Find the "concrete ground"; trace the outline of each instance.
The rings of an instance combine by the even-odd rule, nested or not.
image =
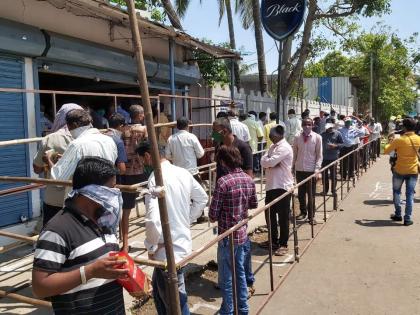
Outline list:
[[[324,217],[321,196],[317,196],[317,219],[319,223],[315,228],[315,233],[324,228],[289,275],[263,311],[264,314],[370,314],[420,314],[418,299],[420,288],[415,282],[420,269],[415,262],[420,253],[415,250],[420,240],[419,233],[416,233],[417,223],[410,227],[404,227],[387,220],[392,210],[390,177],[387,159],[383,158],[357,181],[357,186],[338,207],[345,211],[332,211],[332,197],[327,197],[326,218],[334,216],[325,227],[322,221]],[[190,275],[186,282],[191,314],[215,314],[221,303],[220,291],[214,287],[217,281],[217,272],[213,267],[203,270],[203,266],[216,258],[216,246],[196,258],[188,267]],[[258,228],[265,224],[264,216],[260,215],[249,225],[249,231],[258,230],[251,236],[252,244],[252,260],[254,272],[256,276],[256,293],[249,301],[251,314],[255,314],[270,294],[270,272],[267,251],[260,248],[257,244],[267,239],[267,233]],[[7,290],[18,285],[29,286],[30,272],[32,259],[31,248],[27,246],[0,256],[0,289]],[[146,257],[143,247],[144,227],[143,211],[140,206],[137,216],[130,222],[130,230],[132,249],[131,254]],[[52,314],[48,310],[17,303],[10,299],[4,298],[0,300],[0,314]],[[293,245],[293,235],[289,241],[289,254],[284,257],[273,257],[273,272],[275,286],[290,268],[294,260]],[[212,227],[206,223],[192,226],[193,248],[195,250],[214,237]],[[309,224],[300,220],[297,229],[300,253],[311,240],[311,230]],[[127,314],[156,314],[152,302],[140,309],[133,310],[134,300],[126,293],[125,299]],[[31,296],[30,287],[26,287],[16,293]],[[343,196],[347,193],[347,183],[343,187]],[[145,267],[145,271],[151,275],[152,269]],[[261,188],[259,184],[256,189],[260,192]]]
[[[262,314],[383,314],[420,314],[420,267],[418,263],[420,259],[420,221],[415,213],[420,209],[417,202],[414,208],[414,225],[406,227],[399,222],[389,221],[389,215],[393,212],[391,176],[387,159],[383,157],[357,184],[349,197],[340,206],[344,211],[336,214],[317,238],[264,309]]]

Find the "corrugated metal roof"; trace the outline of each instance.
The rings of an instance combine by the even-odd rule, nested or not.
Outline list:
[[[222,47],[205,43],[185,33],[174,28],[157,22],[148,20],[137,14],[138,22],[141,32],[167,38],[172,38],[179,44],[192,49],[199,49],[217,58],[228,58],[241,59],[240,54],[232,50]],[[81,15],[108,20],[122,25],[129,26],[129,21],[126,9],[118,5],[112,4],[106,0],[46,0],[52,5],[58,8],[66,10],[76,15]]]

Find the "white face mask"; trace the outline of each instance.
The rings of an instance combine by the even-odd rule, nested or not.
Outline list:
[[[91,128],[91,125],[89,124],[90,125],[79,127],[69,131],[73,138],[73,139],[77,139],[83,132]]]

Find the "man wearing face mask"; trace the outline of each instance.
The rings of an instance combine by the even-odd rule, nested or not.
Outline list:
[[[320,135],[312,131],[313,127],[313,122],[311,118],[307,118],[302,121],[303,131],[301,135],[295,138],[293,149],[293,163],[296,174],[296,181],[298,183],[318,172],[317,176],[317,180],[322,175],[318,173],[321,168],[323,158],[322,145],[322,139]],[[301,220],[306,218],[307,214],[310,222],[316,223],[314,216],[314,207],[316,187],[316,180],[313,180],[308,183],[298,187],[298,195],[300,207],[300,215],[296,218]],[[309,197],[309,189],[311,189],[312,195],[312,201]]]
[[[165,195],[175,259],[177,263],[192,252],[192,240],[190,226],[201,214],[207,203],[208,199],[207,194],[199,183],[194,179],[192,174],[188,170],[171,164],[165,157],[165,148],[159,145],[160,160],[165,191]],[[149,255],[149,258],[162,261],[166,260],[165,248],[160,219],[158,199],[148,194],[145,195],[146,213],[145,217],[146,227],[146,237],[144,243]],[[159,315],[167,314],[171,313],[168,300],[170,298],[167,293],[167,274],[165,270],[159,268],[155,268],[152,276],[154,302]],[[183,314],[189,314],[187,298],[185,287],[183,268],[182,268],[177,272],[181,312]],[[149,142],[144,142],[138,147],[136,151],[144,160],[144,165],[152,167],[151,147]],[[155,176],[153,172],[149,177],[148,186],[149,191],[156,188]]]
[[[365,135],[365,131],[357,128],[352,128],[353,120],[349,117],[344,118],[344,127],[339,129],[343,139],[343,146],[340,151],[340,156],[343,156],[356,149],[360,141],[359,138]],[[354,157],[352,153],[351,155],[343,159],[341,165],[342,170],[342,175],[344,180],[354,177]]]
[[[272,128],[270,132],[270,138],[273,143],[269,149],[264,155],[261,160],[261,166],[266,169],[266,196],[265,203],[267,204],[271,202],[288,191],[294,184],[292,172],[293,151],[290,145],[284,138],[284,128],[279,125]],[[291,195],[290,194],[270,208],[269,213],[266,211],[266,221],[268,225],[268,215],[270,215],[272,245],[276,255],[281,256],[286,255],[288,251],[289,227],[289,220]],[[268,248],[269,243],[268,241],[259,245],[264,248]],[[278,231],[280,226],[280,238]]]
[[[112,162],[115,163],[117,156],[117,148],[113,140],[109,137],[102,134],[97,128],[92,128],[91,121],[91,117],[87,111],[75,109],[69,112],[66,117],[66,121],[68,129],[74,140],[70,144],[60,159],[51,169],[51,178],[59,180],[68,180],[72,178],[78,162],[84,157],[89,156],[100,157]]]
[[[334,130],[335,124],[331,122],[325,125],[326,131],[321,135],[322,139],[323,149],[323,157],[322,168],[332,163],[339,158],[340,150],[343,144],[343,140],[341,135],[339,131]],[[331,178],[331,190],[332,194],[335,194],[336,182],[336,166],[335,164],[322,173],[323,185],[324,189],[323,191],[324,195],[328,193],[330,185],[328,184]]]
[[[119,251],[119,244],[115,232],[121,210],[122,203],[121,192],[115,188],[117,170],[112,162],[98,157],[87,157],[80,160],[75,170],[73,178],[73,190],[65,202],[65,207],[53,218],[47,224],[42,231],[37,242],[34,257],[32,279],[32,284],[34,295],[40,298],[51,297],[54,314],[97,314],[99,309],[102,314],[125,314],[123,294],[122,288],[114,279],[127,277],[128,269],[114,269],[122,263],[115,257],[110,257],[109,253]]]
[[[238,149],[241,154],[242,160],[242,168],[249,176],[253,177],[253,158],[251,149],[248,143],[246,143],[238,139],[236,135],[233,134],[229,120],[225,118],[217,118],[213,123],[213,128],[212,137],[216,144],[216,154],[219,146],[223,144],[229,146],[234,146]],[[216,180],[222,176],[227,175],[227,170],[223,169],[222,165],[218,163],[216,167]]]
[[[295,110],[293,109],[289,109],[288,114],[288,119],[285,124],[286,126],[286,139],[290,145],[293,145],[295,137],[300,135],[302,130],[301,123],[301,121],[296,117]]]

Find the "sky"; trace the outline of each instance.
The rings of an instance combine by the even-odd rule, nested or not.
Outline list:
[[[225,15],[219,28],[218,21],[218,5],[216,0],[203,0],[201,6],[199,0],[192,0],[189,8],[182,22],[185,31],[194,37],[210,39],[215,43],[227,42],[229,41],[227,20]],[[403,38],[407,38],[415,32],[420,32],[420,25],[419,21],[420,9],[420,0],[392,0],[391,5],[391,13],[382,17],[364,18],[360,18],[360,26],[364,29],[368,31],[378,22],[382,21]],[[236,42],[237,48],[241,48],[250,55],[243,57],[243,62],[247,64],[252,64],[257,62],[257,57],[253,29],[245,30],[241,26],[238,15],[235,15],[234,27],[236,38]],[[264,49],[266,56],[267,73],[270,74],[276,71],[278,60],[278,53],[273,39],[264,31]],[[257,66],[251,71],[252,72],[257,72]]]

